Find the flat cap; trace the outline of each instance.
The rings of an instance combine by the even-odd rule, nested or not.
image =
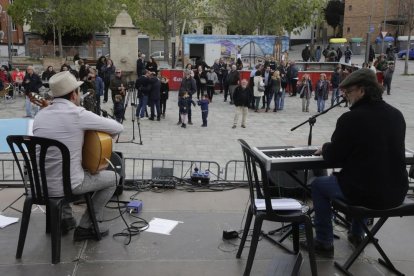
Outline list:
[[[373,71],[367,68],[362,68],[353,72],[340,83],[339,87],[341,88],[345,88],[350,87],[355,85],[359,86],[378,85],[377,77]]]

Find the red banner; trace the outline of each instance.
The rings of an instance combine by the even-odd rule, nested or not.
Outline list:
[[[172,91],[178,91],[180,87],[183,77],[184,72],[180,69],[181,70],[174,70],[164,69],[166,70],[161,70],[161,74],[162,76],[167,78],[169,82],[169,89]]]

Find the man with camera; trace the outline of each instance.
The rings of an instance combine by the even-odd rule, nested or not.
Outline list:
[[[115,99],[115,95],[121,95],[123,99],[124,102],[125,98],[125,94],[127,86],[127,82],[125,80],[122,75],[122,71],[121,70],[117,68],[115,71],[115,76],[110,82],[110,87],[111,91],[112,101],[115,102],[114,97]]]
[[[101,110],[100,105],[100,98],[103,94],[104,88],[104,83],[101,77],[98,76],[97,73],[96,69],[90,68],[86,82],[88,90],[91,89],[94,91],[94,95],[96,102],[95,110],[92,111],[99,115],[100,115]]]

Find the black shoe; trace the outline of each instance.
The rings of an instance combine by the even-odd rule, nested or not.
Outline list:
[[[159,117],[157,117],[157,121],[160,121],[162,119]]]
[[[224,99],[224,102],[228,101],[226,100],[228,99]]]
[[[364,236],[358,236],[351,233],[348,233],[347,238],[350,243],[355,247],[358,247],[360,245],[364,238]]]
[[[191,121],[187,123],[190,125],[194,125],[193,124]]]
[[[273,112],[277,112],[277,109],[274,109]]]
[[[246,126],[245,125],[241,125],[242,128],[246,128]]]
[[[103,103],[107,103],[107,100],[104,100]]]
[[[96,239],[96,237],[95,230],[92,228],[88,228],[76,227],[73,238],[74,241],[81,241],[91,239]],[[107,236],[109,232],[109,230],[99,230],[102,232],[100,233],[102,237]]]
[[[150,120],[154,121],[154,117],[149,117],[151,118],[147,118]]]
[[[266,108],[265,112],[269,112],[267,111],[270,109]]]
[[[315,254],[319,255],[319,256],[327,258],[333,258],[334,256],[334,246],[332,245],[326,245],[317,240],[314,240],[314,250]],[[308,251],[308,245],[306,241],[302,241],[301,243],[300,241],[300,247],[307,251]]]
[[[70,230],[75,229],[76,225],[76,220],[73,217],[71,218],[62,219],[61,222],[61,231],[62,235],[63,235],[67,234]]]
[[[180,125],[181,123],[181,121],[179,121],[178,120],[177,125]]]
[[[207,127],[207,125],[202,124],[201,127]]]

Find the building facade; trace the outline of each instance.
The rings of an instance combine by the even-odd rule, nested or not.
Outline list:
[[[10,50],[13,56],[24,55],[24,45],[25,43],[23,29],[21,26],[14,24],[11,18],[7,13],[7,8],[10,3],[10,0],[0,0],[0,57],[8,57],[9,51],[9,40],[10,42]]]
[[[396,38],[399,36],[404,35],[405,31],[404,24],[406,23],[402,19],[401,0],[345,0],[343,28],[343,37],[348,38],[352,38],[359,37],[365,40],[367,36],[367,32],[370,31],[371,35],[370,39],[373,43],[377,37],[381,37],[381,32],[387,32],[387,35]]]

